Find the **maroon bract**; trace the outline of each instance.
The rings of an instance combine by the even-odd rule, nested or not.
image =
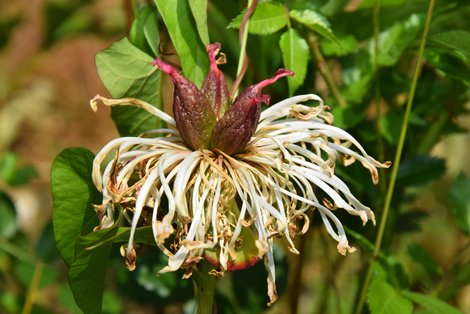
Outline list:
[[[187,145],[194,149],[208,149],[222,152],[229,155],[240,152],[249,142],[257,127],[261,109],[261,103],[269,104],[269,96],[261,93],[263,88],[275,82],[281,77],[295,75],[291,70],[279,69],[272,78],[250,86],[237,97],[231,105],[230,98],[224,74],[218,68],[218,63],[216,56],[220,49],[220,44],[216,43],[207,46],[210,65],[210,71],[200,89],[193,83],[182,76],[175,68],[158,58],[153,62],[159,69],[170,76],[174,84],[173,112],[177,129]]]

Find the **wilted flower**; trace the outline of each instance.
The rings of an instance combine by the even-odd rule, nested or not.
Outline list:
[[[200,90],[170,65],[157,58],[153,64],[170,76],[174,83],[173,117],[140,100],[129,98],[114,100],[97,96],[90,102],[95,111],[98,100],[108,106],[134,105],[146,110],[166,122],[169,128],[149,131],[138,137],[122,137],[109,142],[95,157],[93,171],[93,182],[103,194],[103,203],[96,208],[102,215],[101,228],[108,228],[114,223],[115,205],[119,204],[131,225],[131,233],[124,253],[129,270],[135,268],[136,253],[133,241],[137,227],[151,224],[157,246],[168,256],[168,264],[161,273],[185,268],[186,276],[190,276],[194,264],[205,258],[217,267],[216,273],[249,267],[263,258],[268,272],[268,293],[272,304],[277,299],[274,274],[273,237],[286,237],[290,251],[298,253],[292,241],[296,235],[305,233],[310,225],[306,210],[317,209],[329,234],[338,242],[337,249],[342,255],[352,251],[341,223],[333,212],[337,207],[360,217],[364,224],[370,219],[375,223],[373,212],[356,199],[345,183],[334,174],[335,163],[339,160],[347,165],[357,160],[370,171],[374,184],[378,181],[377,167],[388,167],[389,163],[380,163],[369,156],[358,142],[345,131],[331,125],[332,117],[318,96],[311,94],[288,98],[261,112],[261,103],[269,104],[269,97],[261,92],[264,87],[287,75],[294,75],[291,71],[281,69],[271,78],[249,87],[231,103],[224,76],[218,68],[216,56],[220,48],[219,44],[210,44],[208,48],[210,71]],[[115,157],[101,170],[102,163],[111,153]],[[318,198],[315,190],[322,190],[327,197]],[[319,103],[315,106],[304,104],[310,101]]]

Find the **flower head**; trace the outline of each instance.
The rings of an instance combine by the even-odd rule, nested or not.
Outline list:
[[[220,47],[217,43],[207,46],[211,69],[200,90],[170,65],[157,58],[154,63],[163,72],[169,75],[174,83],[173,118],[145,102],[130,98],[113,100],[97,96],[90,102],[95,110],[98,101],[110,106],[133,105],[143,108],[166,122],[169,128],[149,131],[138,137],[117,138],[106,145],[94,159],[93,182],[103,194],[103,203],[96,208],[102,215],[101,228],[112,226],[118,203],[131,224],[131,233],[124,253],[129,270],[135,268],[136,258],[134,239],[136,229],[143,225],[151,225],[156,244],[168,258],[168,264],[161,273],[185,268],[186,276],[190,276],[194,264],[205,258],[216,266],[219,274],[229,270],[247,268],[263,258],[268,272],[268,293],[272,304],[277,298],[274,273],[273,236],[286,237],[291,252],[298,253],[293,242],[294,237],[306,232],[310,223],[306,211],[317,209],[328,232],[338,243],[337,249],[342,255],[354,250],[348,243],[343,226],[332,211],[339,208],[359,217],[364,224],[370,219],[375,223],[373,212],[356,199],[347,186],[334,172],[336,161],[342,161],[347,165],[357,160],[370,171],[374,184],[378,181],[377,168],[390,166],[374,160],[350,134],[332,125],[332,116],[318,96],[311,94],[288,98],[261,112],[261,103],[269,104],[269,96],[261,94],[264,87],[287,75],[294,75],[291,71],[281,69],[272,78],[250,86],[231,103],[223,73],[218,69],[216,57]],[[113,159],[100,169],[108,155],[114,155]],[[318,198],[316,190],[322,190],[327,197]]]

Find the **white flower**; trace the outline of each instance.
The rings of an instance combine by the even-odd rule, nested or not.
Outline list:
[[[168,258],[168,264],[161,272],[173,271],[183,268],[189,277],[193,265],[204,258],[217,265],[219,272],[246,267],[263,258],[268,272],[268,293],[272,304],[277,299],[273,253],[273,236],[286,237],[291,252],[298,253],[293,242],[294,237],[307,231],[309,224],[306,211],[317,209],[328,232],[338,242],[337,249],[342,255],[355,250],[349,244],[341,222],[334,214],[334,209],[344,209],[350,214],[359,216],[364,224],[370,219],[375,224],[374,213],[355,197],[345,183],[335,175],[335,165],[339,160],[347,165],[357,160],[370,171],[374,184],[378,181],[377,168],[388,167],[390,163],[380,163],[368,155],[360,144],[347,132],[330,124],[332,117],[321,99],[312,93],[288,98],[270,107],[261,113],[257,128],[248,144],[240,152],[229,155],[217,149],[191,149],[180,136],[173,118],[145,102],[132,98],[113,100],[97,96],[90,102],[95,110],[98,100],[109,106],[132,104],[141,107],[167,123],[168,129],[151,130],[139,137],[122,137],[109,142],[96,156],[93,167],[93,182],[103,195],[103,203],[97,207],[102,216],[101,229],[113,225],[118,203],[131,224],[131,232],[125,253],[129,270],[135,267],[134,235],[137,228],[148,224],[152,226],[156,244]],[[320,199],[315,192],[321,189],[328,198]],[[306,103],[316,101],[316,107]]]

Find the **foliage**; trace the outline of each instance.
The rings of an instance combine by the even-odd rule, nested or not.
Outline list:
[[[385,230],[384,241],[372,274],[364,313],[460,313],[466,311],[459,296],[470,281],[469,244],[470,228],[470,178],[463,171],[456,175],[449,171],[448,160],[434,154],[433,148],[445,136],[464,132],[462,125],[456,122],[465,114],[470,95],[470,33],[469,4],[462,0],[451,0],[436,6],[424,54],[425,62],[416,90],[390,213]],[[243,85],[269,76],[282,66],[297,73],[281,88],[271,91],[273,102],[288,95],[316,92],[326,99],[336,118],[335,124],[348,129],[375,156],[382,160],[392,160],[397,148],[414,67],[427,13],[427,1],[382,0],[377,14],[372,0],[363,2],[357,7],[345,7],[350,1],[274,1],[259,1],[249,23],[247,49],[249,64]],[[130,232],[123,219],[109,229],[93,231],[98,219],[93,205],[102,201],[91,180],[92,152],[83,148],[68,148],[59,154],[53,164],[51,177],[54,202],[53,223],[45,229],[37,244],[31,246],[16,224],[15,205],[7,192],[10,188],[24,185],[35,176],[34,167],[21,165],[15,154],[0,154],[0,285],[16,289],[0,288],[0,312],[17,313],[27,300],[27,291],[34,277],[42,272],[38,289],[55,286],[61,308],[73,313],[122,313],[128,300],[162,310],[177,303],[181,312],[192,312],[193,297],[190,282],[181,279],[181,273],[164,274],[157,278],[154,274],[166,264],[154,248],[151,230],[143,227],[135,234],[143,255],[135,272],[127,272],[117,251]],[[239,55],[238,31],[246,11],[241,1],[157,1],[134,2],[135,18],[125,38],[118,40],[96,56],[97,69],[102,82],[113,97],[138,97],[163,110],[165,88],[162,84],[160,74],[151,64],[156,55],[177,54],[184,75],[200,85],[209,69],[205,44],[219,40],[229,63],[220,67],[232,81],[236,79],[236,65]],[[348,234],[358,249],[355,257],[337,257],[331,244],[318,240],[323,231],[313,214],[310,230],[299,243],[307,253],[294,257],[280,245],[276,247],[280,301],[272,306],[274,312],[352,313],[373,250],[376,228],[369,226],[363,228],[345,216],[340,217],[348,227]],[[220,281],[216,294],[217,307],[221,313],[262,313],[267,311],[265,296],[265,274],[261,264],[252,268],[231,274]],[[45,46],[83,32],[99,32],[80,9],[93,1],[80,1],[69,4],[53,0],[46,10],[48,31]],[[383,172],[376,188],[356,165],[346,168],[338,165],[338,171],[361,201],[371,206],[380,220],[389,173]],[[113,107],[112,118],[121,136],[136,136],[147,130],[166,127],[141,109]],[[0,23],[8,32],[0,37],[1,42],[8,42],[8,35],[18,22],[17,18]],[[59,253],[68,268],[67,284],[58,269]],[[311,303],[301,304],[292,291],[298,291]],[[36,304],[33,311],[40,313],[55,310]],[[454,243],[448,248],[441,248],[443,243]]]

